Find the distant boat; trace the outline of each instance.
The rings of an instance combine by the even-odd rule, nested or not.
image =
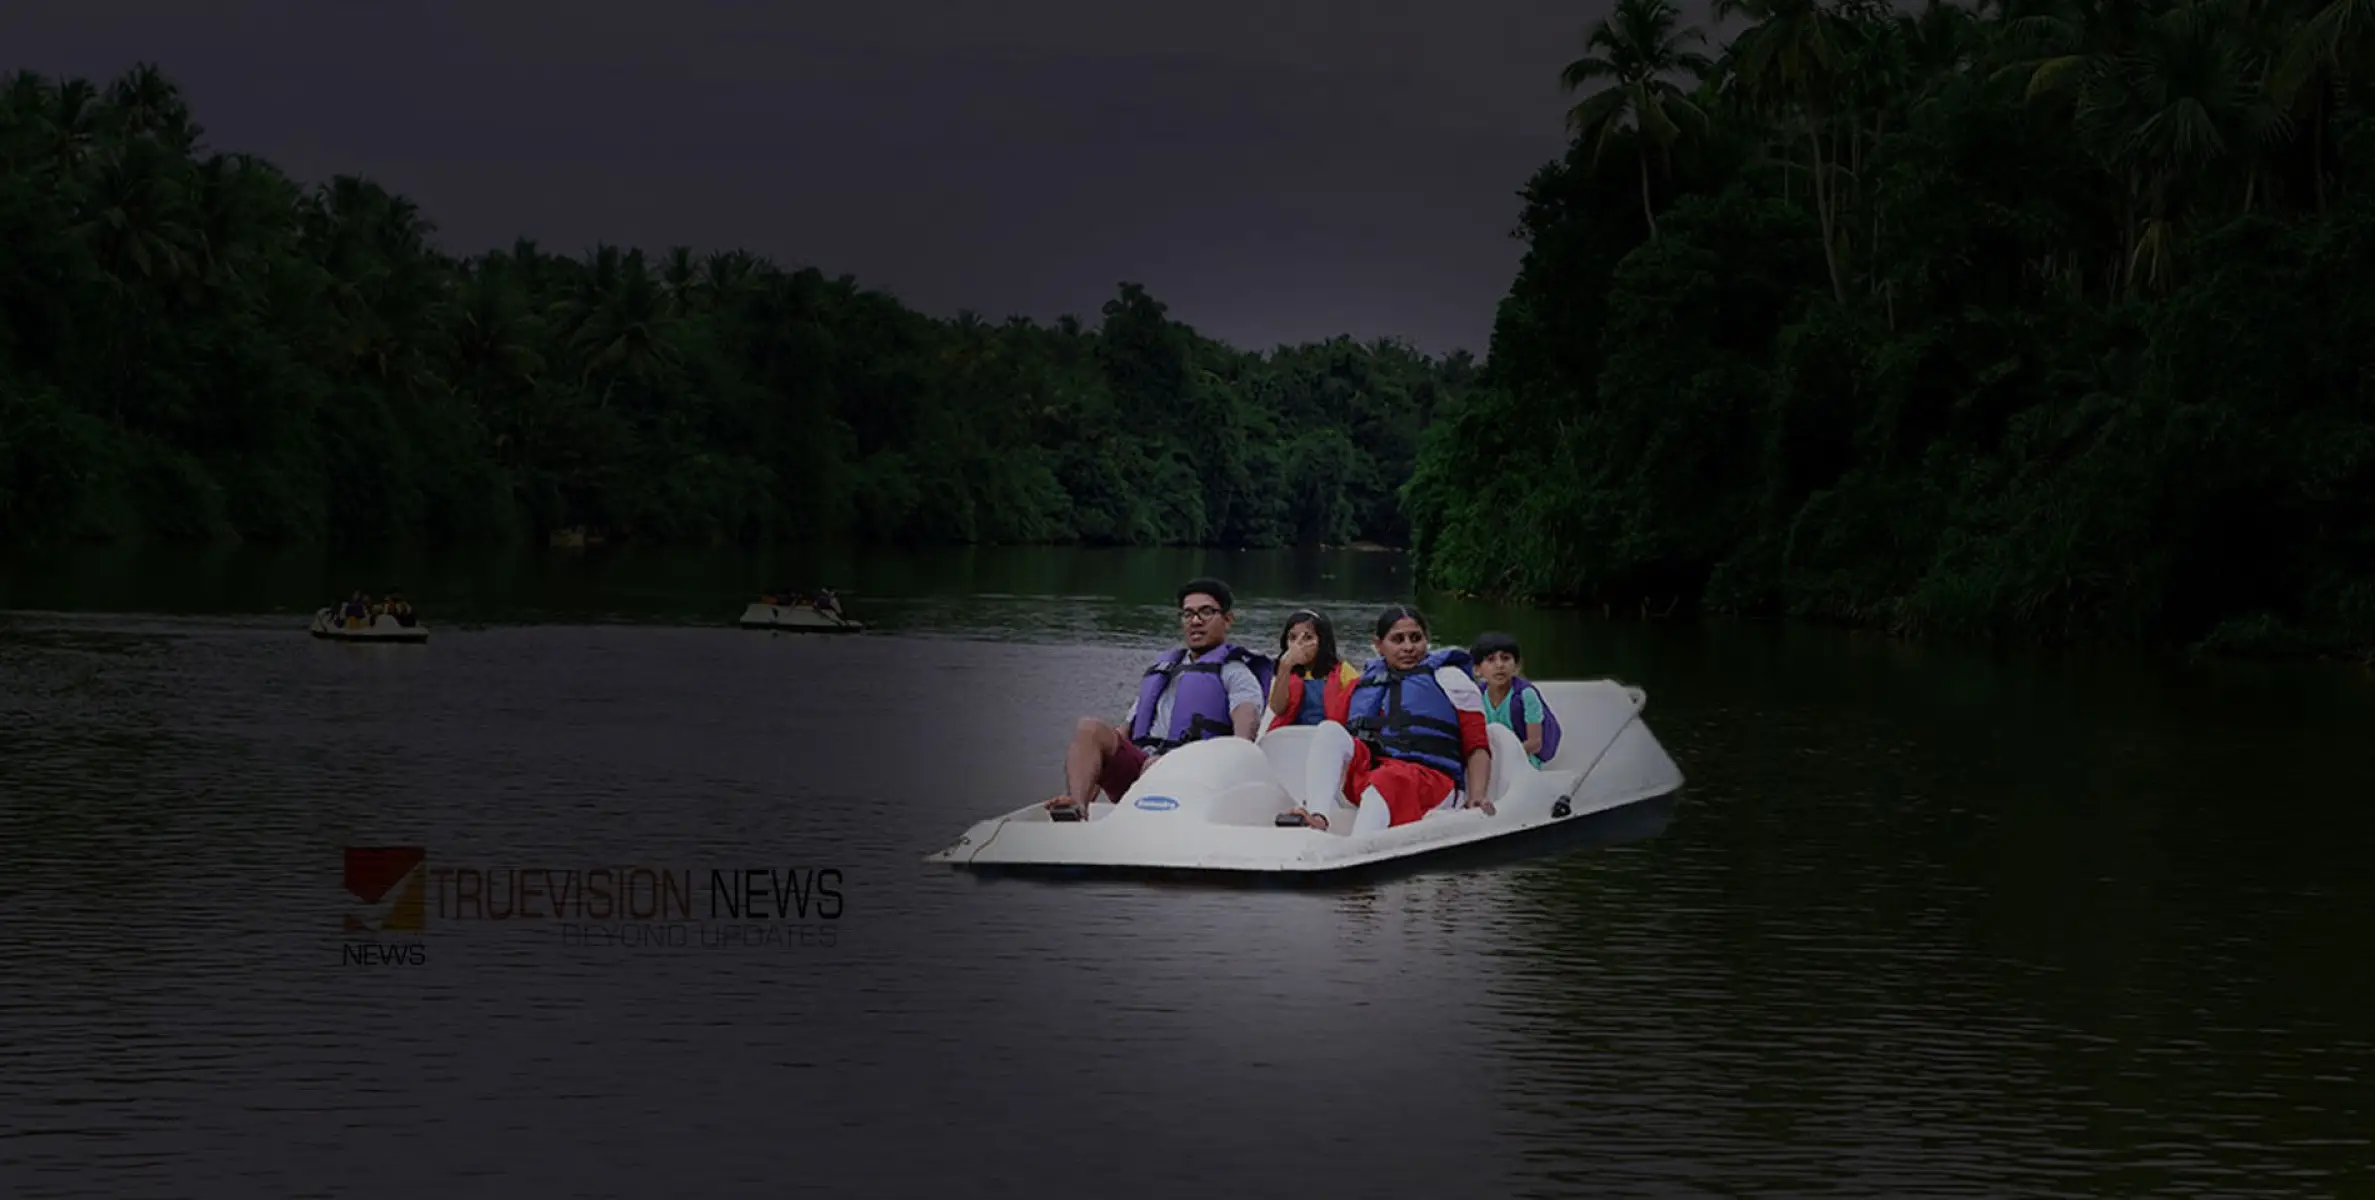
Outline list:
[[[381,642],[405,644],[425,643],[429,637],[429,627],[417,622],[410,625],[403,624],[392,615],[381,613],[369,618],[339,618],[331,606],[316,610],[309,630],[315,638],[353,642]]]
[[[763,600],[747,606],[739,621],[742,628],[828,633],[855,633],[864,631],[864,625],[839,614],[826,612],[810,603],[773,603]]]

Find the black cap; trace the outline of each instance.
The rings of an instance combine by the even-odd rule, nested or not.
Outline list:
[[[1226,583],[1218,579],[1206,577],[1191,580],[1181,585],[1175,599],[1183,603],[1189,595],[1200,593],[1207,594],[1213,597],[1223,612],[1233,612],[1233,594]]]

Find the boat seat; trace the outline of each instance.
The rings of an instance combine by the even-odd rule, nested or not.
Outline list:
[[[1530,773],[1536,770],[1530,762],[1523,743],[1509,726],[1494,723],[1488,726],[1488,740],[1492,763],[1488,799],[1497,803],[1505,797],[1520,772]]]

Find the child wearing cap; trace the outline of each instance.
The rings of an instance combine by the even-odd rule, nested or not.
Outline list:
[[[1478,636],[1471,650],[1478,680],[1483,686],[1486,721],[1508,726],[1524,745],[1531,764],[1537,768],[1557,753],[1560,731],[1556,718],[1533,683],[1522,676],[1522,659],[1516,638],[1504,633],[1492,632]]]

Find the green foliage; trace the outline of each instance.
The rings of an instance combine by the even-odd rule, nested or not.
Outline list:
[[[521,244],[460,262],[431,248],[432,227],[409,202],[353,177],[306,189],[254,158],[198,151],[198,129],[171,84],[144,67],[105,87],[20,73],[0,93],[0,544],[124,538],[487,541],[581,527],[618,539],[1270,545],[1406,537],[1395,489],[1412,471],[1418,429],[1474,376],[1466,355],[1438,362],[1397,343],[1336,341],[1247,355],[1195,334],[1136,284],[1124,284],[1097,326],[927,319],[877,291],[737,253],[646,255],[608,246],[573,260]]]
[[[1521,225],[1530,250],[1499,314],[1481,388],[1431,430],[1406,496],[1421,577],[1440,586],[1546,598],[1803,616],[1928,631],[2103,639],[2176,637],[2221,646],[2375,650],[2375,288],[2375,126],[2364,103],[2375,77],[2375,39],[2349,0],[2096,5],[2023,0],[1906,12],[1859,0],[1750,0],[1721,7],[1749,23],[1694,80],[1664,0],[1628,0],[1593,37],[1567,83],[1611,82],[1577,106],[1591,120],[1568,155],[1532,180]],[[1651,99],[1706,113],[1705,126],[1621,118]],[[1637,65],[1673,59],[1660,89]]]

